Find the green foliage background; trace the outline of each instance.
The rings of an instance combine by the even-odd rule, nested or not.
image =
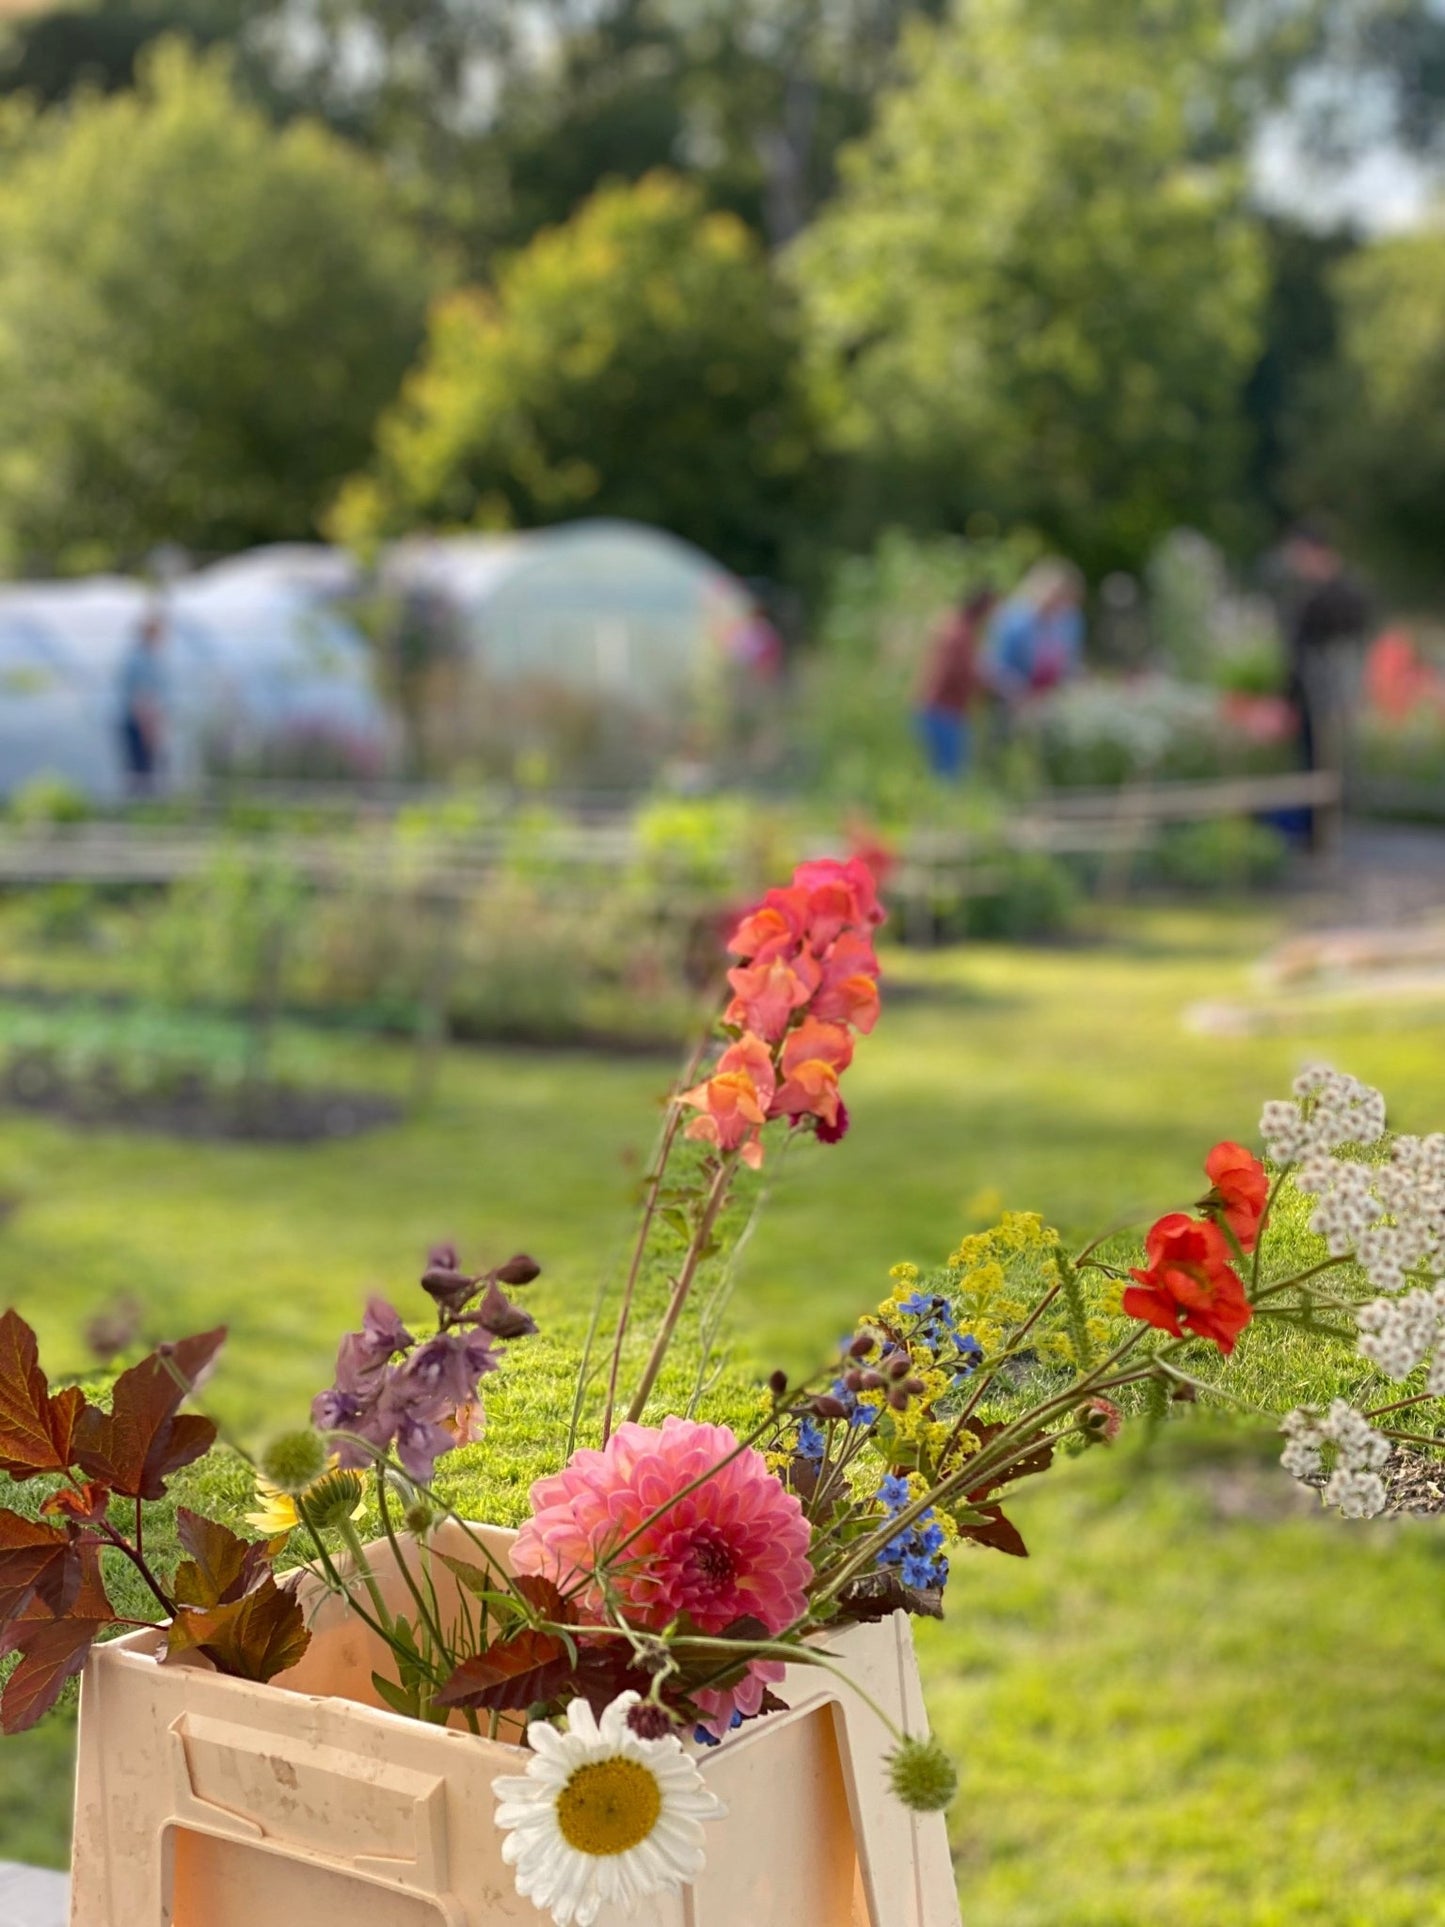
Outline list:
[[[392,394],[419,340],[427,293],[438,273],[395,210],[385,180],[367,159],[313,124],[277,131],[233,90],[223,54],[199,60],[171,42],[146,59],[139,92],[79,100],[35,121],[14,164],[0,172],[0,565],[41,573],[134,564],[161,541],[212,553],[276,537],[310,537],[319,500],[364,458],[375,416]]]

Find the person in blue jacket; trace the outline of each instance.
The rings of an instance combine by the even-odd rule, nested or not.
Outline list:
[[[1072,678],[1082,665],[1083,633],[1083,575],[1071,562],[1058,558],[1047,558],[1035,564],[995,614],[986,639],[981,663],[982,679],[1007,710],[1014,711],[1033,698]]]

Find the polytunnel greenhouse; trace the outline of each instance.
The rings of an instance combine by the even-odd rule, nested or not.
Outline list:
[[[752,618],[752,604],[742,585],[701,551],[663,531],[619,521],[599,520],[518,535],[418,537],[396,544],[381,565],[382,588],[435,625],[451,641],[451,670],[439,672],[431,726],[447,731],[444,756],[489,751],[510,766],[529,749],[556,761],[571,780],[629,780],[665,757],[705,750],[709,728],[725,698],[734,642]]]
[[[361,635],[315,596],[284,587],[209,579],[209,573],[184,580],[162,595],[123,578],[0,587],[0,793],[11,795],[37,776],[55,775],[100,803],[117,799],[126,787],[120,736],[120,678],[140,624],[153,612],[164,621],[167,693],[167,785],[187,788],[213,769],[255,768],[284,773],[291,764],[363,775],[382,767],[390,751],[393,729],[371,686],[369,649]]]

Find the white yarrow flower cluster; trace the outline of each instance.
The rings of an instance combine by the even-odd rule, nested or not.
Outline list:
[[[1390,1456],[1390,1442],[1347,1402],[1338,1398],[1323,1415],[1298,1408],[1281,1423],[1287,1442],[1281,1456],[1281,1464],[1294,1478],[1316,1485],[1324,1478],[1322,1498],[1350,1518],[1371,1518],[1384,1510],[1388,1495],[1380,1473]],[[1333,1466],[1325,1479],[1325,1447],[1334,1447]]]
[[[1318,1198],[1310,1223],[1336,1258],[1353,1255],[1380,1292],[1402,1291],[1410,1275],[1423,1268],[1433,1277],[1445,1273],[1445,1135],[1395,1138],[1383,1163],[1363,1163],[1337,1158],[1339,1150],[1378,1144],[1385,1131],[1385,1100],[1380,1092],[1344,1074],[1316,1065],[1296,1079],[1294,1100],[1275,1101],[1265,1106],[1260,1126],[1269,1154],[1277,1162],[1295,1164],[1298,1188]]]
[[[1430,1396],[1445,1397],[1445,1283],[1432,1288],[1418,1288],[1397,1299],[1383,1298],[1362,1306],[1356,1315],[1360,1332],[1359,1351],[1392,1380],[1403,1381],[1429,1356],[1431,1361],[1425,1389]]]
[[[1278,1164],[1309,1161],[1312,1156],[1326,1155],[1346,1145],[1368,1145],[1377,1142],[1385,1131],[1385,1100],[1379,1091],[1325,1065],[1310,1066],[1293,1081],[1294,1100],[1277,1100],[1264,1105],[1260,1127],[1268,1154]]]

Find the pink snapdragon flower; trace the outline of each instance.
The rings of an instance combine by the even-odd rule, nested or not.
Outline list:
[[[601,1619],[608,1588],[632,1625],[661,1630],[685,1612],[701,1633],[715,1636],[740,1619],[756,1619],[770,1635],[780,1632],[803,1614],[813,1571],[808,1557],[810,1529],[797,1496],[787,1491],[752,1447],[740,1451],[732,1429],[668,1416],[660,1429],[623,1423],[603,1450],[581,1448],[561,1472],[536,1482],[531,1493],[533,1516],[519,1531],[512,1553],[514,1571],[550,1577],[564,1592],[576,1592],[580,1611]],[[758,1661],[737,1687],[699,1696],[705,1711],[725,1730],[735,1707],[745,1713],[759,1710],[766,1679],[781,1676],[776,1662]]]

